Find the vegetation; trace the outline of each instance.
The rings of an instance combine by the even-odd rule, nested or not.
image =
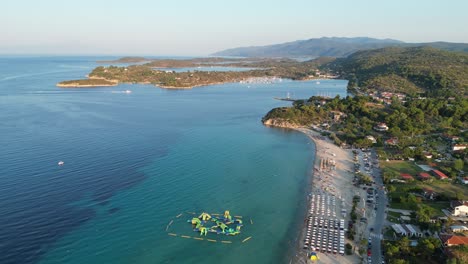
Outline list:
[[[414,176],[422,170],[411,162],[407,161],[393,161],[391,162],[380,162],[383,173],[384,182],[388,183],[386,188],[389,190],[389,195],[392,199],[392,203],[397,203],[400,196],[412,193],[422,194],[426,190],[430,190],[436,193],[434,200],[435,202],[440,201],[447,201],[461,199],[459,200],[464,200],[468,199],[468,187],[460,184],[453,184],[449,182],[433,178],[429,181],[421,181],[417,180],[403,184],[396,183],[388,184],[390,178],[398,178],[400,173],[408,173]],[[431,207],[437,207],[437,205],[431,205]]]
[[[90,78],[95,78],[111,80],[121,83],[134,83],[151,84],[167,88],[189,88],[198,86],[247,80],[251,78],[270,78],[274,77],[301,80],[316,78],[316,71],[318,66],[331,61],[331,58],[322,58],[315,60],[301,62],[290,59],[250,59],[247,61],[243,59],[203,58],[183,60],[152,60],[146,64],[123,67],[112,66],[106,67],[100,66],[96,68],[89,74]],[[244,71],[197,71],[177,72],[164,69],[167,68],[195,67],[202,66],[219,66],[221,62],[223,66],[234,67],[242,67],[255,68]],[[131,61],[140,62],[145,58],[123,58],[113,62],[118,63]]]
[[[328,37],[322,37],[305,40],[301,40],[279,44],[265,46],[247,47],[235,48],[218,52],[214,55],[221,56],[261,57],[273,57],[310,56],[315,57],[326,56],[343,57],[359,50],[373,49],[391,46],[411,47],[414,46],[429,46],[446,50],[459,51],[468,52],[468,44],[458,43],[437,42],[427,43],[405,43],[397,40],[387,39],[376,39],[364,37],[350,38]]]
[[[66,81],[61,82],[57,84],[57,86],[62,87],[90,87],[109,86],[113,86],[117,85],[117,82],[111,81],[110,80],[93,78],[93,79],[74,80]]]
[[[439,239],[432,237],[424,238],[420,238],[417,242],[417,246],[410,246],[410,241],[407,237],[403,237],[396,241],[388,241],[384,243],[384,250],[386,253],[386,258],[388,259],[388,263],[439,263],[438,253],[441,243]]]
[[[457,264],[468,263],[468,245],[463,245],[459,246],[454,246],[450,248],[450,255],[451,255],[447,263],[453,264]]]
[[[468,79],[468,54],[464,53],[449,52],[429,47],[412,47],[408,48],[394,47],[380,49],[360,51],[353,54],[346,58],[336,60],[325,66],[341,74],[350,81],[349,84],[350,88],[357,87],[364,89],[377,89],[412,94],[425,91],[432,95],[467,95]]]
[[[352,245],[350,243],[346,243],[345,246],[345,251],[346,255],[352,255]]]
[[[432,146],[425,146],[425,138],[436,135],[441,136],[442,134],[459,135],[464,138],[465,133],[461,132],[468,128],[468,99],[459,97],[448,102],[446,98],[429,98],[422,100],[408,98],[406,102],[401,102],[397,99],[390,105],[384,105],[367,96],[359,96],[342,98],[338,97],[331,99],[316,97],[312,97],[306,102],[298,101],[291,107],[274,108],[262,120],[275,119],[286,120],[292,124],[308,126],[315,124],[319,125],[325,123],[331,126],[329,130],[335,133],[340,141],[358,147],[369,147],[373,143],[365,138],[372,134],[377,140],[377,146],[384,146],[385,140],[395,138],[398,143],[391,146],[396,152],[391,155],[403,158],[413,157],[419,160],[425,160],[424,151]],[[385,122],[390,129],[385,132],[378,132],[373,129],[379,122]],[[334,117],[340,113],[344,115],[337,121]]]

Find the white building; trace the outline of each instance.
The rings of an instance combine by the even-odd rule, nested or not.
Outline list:
[[[377,142],[377,140],[371,135],[369,135],[365,138],[369,140],[374,144],[378,143]]]
[[[387,131],[389,129],[387,125],[385,124],[387,123],[378,123],[374,128],[374,130],[384,132],[382,131]]]
[[[454,146],[453,144],[452,151],[459,151],[464,150],[466,149],[468,145],[466,144],[455,144]]]
[[[455,216],[468,216],[468,201],[452,201],[451,204],[451,206],[453,210],[452,215]]]
[[[460,177],[460,179],[461,183],[466,184],[468,184],[468,177]]]
[[[468,231],[468,228],[466,226],[462,226],[458,225],[459,226],[450,226],[450,228],[452,231],[453,232],[458,232],[460,233]]]

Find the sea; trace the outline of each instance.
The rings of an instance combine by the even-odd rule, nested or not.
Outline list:
[[[304,221],[305,205],[310,186],[315,146],[305,135],[294,131],[262,126],[261,119],[273,107],[288,106],[291,102],[275,100],[274,97],[307,98],[314,95],[346,96],[346,80],[303,81],[277,80],[273,82],[231,83],[184,90],[168,90],[149,85],[123,84],[115,87],[97,88],[58,88],[55,83],[65,80],[84,78],[93,68],[99,66],[95,61],[114,59],[110,57],[22,56],[2,56],[0,60],[0,264],[65,263],[75,264],[138,263],[288,263],[295,246],[298,229]],[[194,232],[187,220],[202,213],[223,214],[226,209],[234,216],[242,216],[243,226],[239,236],[228,236],[209,233],[206,237]]]

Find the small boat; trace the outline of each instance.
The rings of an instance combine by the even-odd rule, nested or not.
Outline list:
[[[129,94],[133,92],[130,90],[125,90],[124,93],[125,93]]]
[[[317,80],[316,84],[320,84],[319,80],[318,82]]]
[[[59,161],[58,164],[60,166],[64,165],[64,162],[63,161]]]

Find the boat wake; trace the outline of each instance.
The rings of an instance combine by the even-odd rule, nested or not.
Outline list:
[[[129,94],[133,92],[130,90],[125,90],[123,91],[113,91],[110,93],[125,94]]]

